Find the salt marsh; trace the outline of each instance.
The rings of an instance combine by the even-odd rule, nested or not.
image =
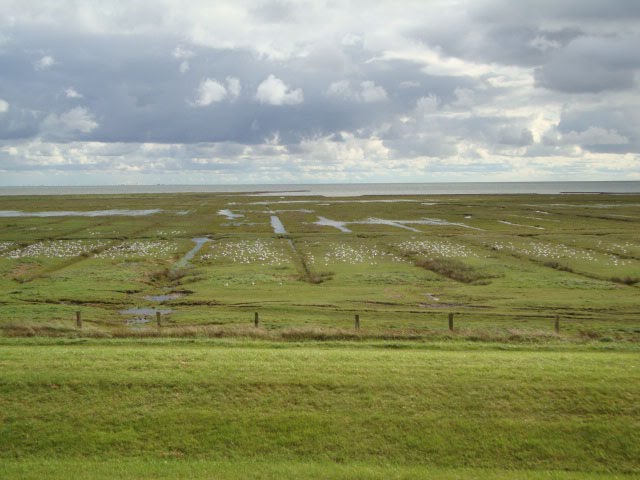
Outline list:
[[[498,323],[523,316],[554,317],[558,310],[598,324],[604,335],[635,335],[628,323],[637,320],[640,270],[640,213],[636,197],[617,197],[616,217],[594,216],[590,203],[610,204],[603,196],[568,196],[570,207],[558,206],[557,197],[532,196],[463,196],[392,198],[317,199],[288,197],[268,202],[255,202],[241,195],[188,194],[171,196],[149,195],[138,197],[67,197],[0,198],[0,210],[22,212],[58,212],[153,211],[157,213],[133,217],[121,216],[0,217],[0,283],[0,325],[28,322],[45,325],[68,322],[78,307],[84,311],[84,323],[99,330],[122,327],[123,318],[113,312],[135,308],[153,309],[164,301],[171,305],[171,325],[188,326],[212,323],[223,325],[246,324],[247,310],[260,311],[269,327],[306,325],[343,326],[354,311],[376,320],[366,324],[375,330],[429,327],[425,319],[441,317],[443,309],[454,308],[469,321]],[[571,330],[579,335],[578,323]]]

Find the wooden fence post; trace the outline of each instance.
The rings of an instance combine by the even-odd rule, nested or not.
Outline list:
[[[255,312],[254,317],[254,326],[257,327],[259,326],[259,313],[257,312]]]
[[[76,325],[78,329],[82,329],[82,324],[81,311],[76,311]]]
[[[453,313],[449,313],[448,316],[449,331],[453,331],[454,327],[454,323],[453,318],[454,320],[454,315]]]
[[[157,326],[160,327],[161,327],[161,313],[160,311],[156,311],[156,316]]]
[[[359,314],[356,314],[355,317],[355,329],[358,330],[360,329],[360,319]]]

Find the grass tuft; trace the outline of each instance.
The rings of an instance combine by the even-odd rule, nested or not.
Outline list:
[[[424,258],[415,260],[415,265],[463,283],[477,283],[488,284],[487,280],[493,277],[482,273],[470,266],[457,259],[438,257],[432,258]]]
[[[611,282],[619,283],[631,286],[636,284],[640,282],[640,278],[638,277],[630,277],[632,276],[619,277],[615,276],[610,278]]]

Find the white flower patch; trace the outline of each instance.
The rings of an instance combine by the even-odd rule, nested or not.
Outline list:
[[[336,244],[329,249],[323,257],[325,265],[333,263],[361,264],[366,263],[372,265],[376,265],[382,261],[391,261],[402,262],[401,258],[393,254],[374,247],[372,248],[362,245],[354,246],[346,244]]]
[[[94,249],[102,247],[105,243],[100,241],[68,240],[59,240],[47,242],[38,242],[22,248],[8,252],[2,256],[9,259],[31,258],[66,258],[77,257],[81,255],[88,254]]]
[[[211,245],[210,252],[201,256],[201,260],[210,260],[244,264],[256,264],[278,266],[290,263],[291,259],[283,246],[279,245],[275,245],[271,242],[260,240],[251,241],[246,240],[235,242],[220,242]]]
[[[578,260],[599,263],[606,266],[622,266],[631,264],[631,261],[622,258],[613,254],[600,254],[590,250],[574,248],[563,244],[555,244],[533,241],[526,244],[518,245],[510,242],[496,243],[488,245],[495,250],[507,250],[519,254],[524,255],[542,260]]]
[[[598,248],[607,250],[614,251],[623,255],[627,255],[632,254],[634,250],[640,249],[640,246],[631,242],[627,241],[623,243],[609,243],[598,240],[597,244]]]
[[[2,252],[6,250],[11,248],[16,245],[15,242],[11,242],[5,241],[7,242],[0,242],[0,252]]]
[[[466,246],[445,241],[437,240],[413,240],[400,243],[398,246],[402,251],[414,252],[448,258],[458,258],[477,257],[479,256]]]
[[[160,258],[169,256],[176,252],[178,248],[174,242],[164,241],[133,241],[119,244],[109,248],[95,256],[98,258],[108,258],[113,259],[125,257],[147,257]]]

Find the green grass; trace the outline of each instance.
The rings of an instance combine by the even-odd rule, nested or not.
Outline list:
[[[256,478],[424,478],[621,478],[640,474],[640,362],[636,347],[513,347],[501,351],[485,344],[421,344],[397,342],[333,343],[291,343],[219,340],[69,341],[15,339],[0,344],[0,469],[4,469],[3,478],[77,478],[95,469],[95,478],[185,478],[237,478],[255,473]]]
[[[161,307],[173,310],[165,323],[178,329],[220,324],[236,330],[252,322],[254,311],[259,311],[267,329],[313,328],[332,329],[351,328],[354,313],[360,314],[368,334],[388,336],[390,330],[424,332],[440,329],[449,311],[456,313],[466,337],[506,339],[510,330],[529,330],[532,335],[550,330],[557,313],[563,318],[562,336],[574,342],[585,338],[637,342],[640,338],[638,299],[640,271],[640,208],[638,195],[609,195],[412,196],[399,203],[362,203],[360,199],[292,198],[306,203],[277,203],[279,198],[216,194],[178,194],[170,195],[105,195],[0,198],[0,209],[31,211],[159,208],[163,212],[146,217],[69,217],[0,219],[0,328],[12,335],[25,325],[38,334],[57,333],[73,327],[76,310],[82,309],[85,329],[107,335],[123,333],[125,318],[117,312],[132,307],[158,307],[147,296],[173,292],[183,293]],[[313,223],[321,216],[341,221],[358,222],[372,217],[403,220],[441,219],[453,225],[411,225],[418,233],[386,225],[350,223],[351,234]],[[177,269],[178,259],[193,247],[192,237],[208,235],[211,239],[186,268]],[[72,243],[101,244],[95,251],[60,257],[54,253]],[[273,234],[268,221],[274,209],[289,232],[286,236]],[[216,212],[227,208],[245,216],[231,222]],[[17,255],[26,249],[37,252],[23,256]],[[139,335],[139,325],[130,334]]]
[[[0,210],[162,209],[149,217],[0,218],[0,478],[338,478],[551,479],[640,478],[640,309],[638,301],[640,270],[640,195],[409,196],[402,203],[361,202],[357,199],[300,197],[305,203],[277,203],[279,198],[218,194],[0,197]],[[372,223],[348,223],[351,234],[315,224],[319,216],[338,221],[441,219],[451,224],[410,224],[417,232]],[[160,329],[152,322],[129,326],[119,311],[133,307],[168,309]],[[179,259],[193,247],[192,237],[211,238],[188,266],[179,267]],[[268,220],[275,210],[289,234],[275,236]],[[168,293],[181,294],[160,306],[145,297]],[[216,212],[227,208],[245,216],[231,222]],[[77,310],[82,312],[83,329],[74,327]],[[448,331],[448,313],[455,313],[455,329]],[[253,327],[254,311],[260,314],[260,328]],[[360,330],[354,330],[354,314],[360,315]],[[560,333],[553,331],[556,314],[560,319]]]
[[[343,464],[332,462],[286,462],[234,461],[176,460],[172,459],[144,460],[127,458],[119,460],[93,461],[63,460],[50,460],[8,461],[4,466],[4,471],[8,478],[19,478],[24,480],[84,478],[101,479],[213,479],[235,479],[242,480],[249,478],[267,480],[279,480],[285,478],[308,479],[362,479],[397,480],[425,478],[435,478],[445,480],[483,479],[494,480],[510,480],[516,478],[526,480],[548,480],[555,479],[578,480],[631,479],[639,477],[633,474],[611,474],[546,470],[522,470],[466,469],[460,468],[448,469],[414,466],[351,464]]]

